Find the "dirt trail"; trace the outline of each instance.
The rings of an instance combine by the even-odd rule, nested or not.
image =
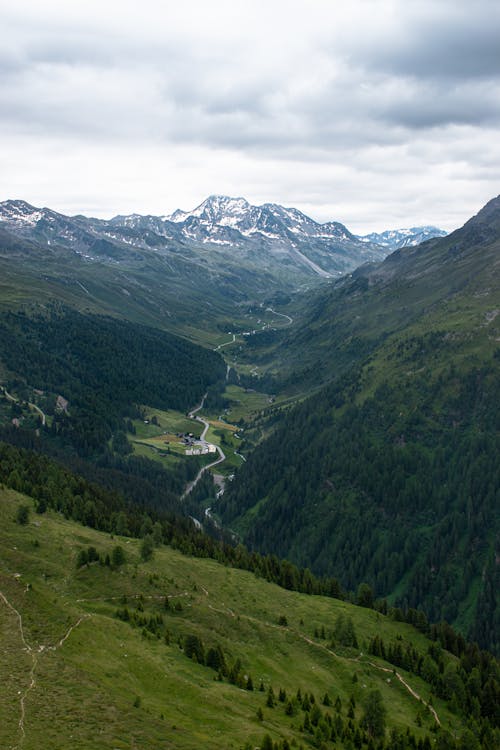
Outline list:
[[[380,666],[370,661],[362,662],[363,663],[368,663],[373,667],[382,671],[393,674],[403,685],[413,697],[417,700],[422,702],[430,712],[433,716],[437,724],[441,726],[440,720],[433,706],[425,702],[421,697],[404,679],[400,674],[400,673],[394,670]]]
[[[18,621],[20,637],[23,644],[23,648],[29,655],[32,661],[29,676],[29,682],[27,687],[20,695],[20,716],[18,725],[20,734],[19,741],[12,748],[12,750],[20,750],[24,742],[25,735],[26,702],[30,692],[35,689],[37,684],[35,674],[38,664],[39,655],[47,651],[55,651],[62,646],[69,637],[75,628],[79,626],[83,621],[92,615],[86,614],[79,618],[79,620],[69,628],[60,640],[54,646],[49,646],[39,645],[37,650],[27,642],[25,635],[23,623],[21,614],[11,603],[2,591],[0,591],[0,598],[5,604],[7,608],[11,611]]]
[[[20,635],[24,650],[28,653],[32,661],[29,677],[29,683],[27,687],[20,697],[20,716],[18,725],[20,734],[20,738],[18,742],[12,749],[17,750],[22,746],[25,736],[25,707],[26,699],[30,691],[36,686],[36,682],[34,674],[37,664],[37,656],[33,649],[26,640],[24,632],[22,617],[18,610],[12,605],[3,592],[0,591],[0,598],[14,615],[18,621]]]
[[[75,624],[71,626],[62,638],[58,641],[56,645],[52,646],[45,647],[41,646],[40,649],[41,651],[46,650],[54,651],[61,647],[64,643],[69,637],[72,632],[85,620],[91,617],[91,614],[86,614],[81,617],[78,620]]]
[[[390,674],[396,677],[413,698],[420,702],[429,710],[438,726],[441,726],[441,722],[434,707],[425,701],[406,681],[399,672],[394,669],[384,667],[366,659],[362,660],[362,654],[355,658],[344,657],[340,656],[328,647],[289,627],[269,622],[244,614],[238,616],[254,623],[275,629],[287,631],[314,647],[320,649],[337,658],[345,659],[346,661],[355,662],[361,664],[367,664],[374,668]],[[210,604],[209,608],[222,614],[227,614],[233,618],[236,617],[235,612],[224,605],[225,609],[219,609]],[[206,597],[209,593],[202,587]]]
[[[433,716],[436,722],[439,726],[442,725],[434,708],[430,704],[425,702],[421,697],[404,679],[395,669],[387,668],[377,664],[368,660],[362,660],[362,654],[356,658],[340,657],[332,650],[322,644],[316,642],[304,635],[288,628],[291,631],[311,645],[321,649],[338,658],[345,658],[347,661],[356,662],[360,664],[367,664],[374,668],[390,674],[396,677],[414,698],[418,701],[423,703],[429,710]]]

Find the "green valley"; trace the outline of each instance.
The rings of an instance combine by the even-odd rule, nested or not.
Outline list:
[[[2,743],[15,749],[37,747],[45,736],[49,747],[223,747],[283,750],[294,747],[418,750],[493,750],[497,743],[498,662],[484,650],[498,654],[499,378],[498,264],[500,208],[498,197],[462,228],[448,236],[396,251],[380,264],[367,264],[336,280],[316,264],[326,263],[324,246],[315,245],[313,263],[281,269],[283,246],[264,234],[246,246],[243,263],[225,243],[236,238],[223,223],[222,247],[207,254],[203,221],[197,239],[155,217],[117,217],[117,224],[47,213],[36,223],[13,224],[17,237],[1,232],[2,308],[0,315],[0,497],[1,529],[0,618],[7,649],[2,676],[9,689],[0,704]]]

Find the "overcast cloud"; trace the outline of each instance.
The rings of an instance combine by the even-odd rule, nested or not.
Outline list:
[[[20,0],[0,10],[0,200],[17,197],[67,213],[84,213],[104,217],[130,212],[167,214],[177,208],[191,209],[211,193],[242,195],[254,203],[272,201],[295,206],[321,221],[340,220],[357,233],[429,222],[453,230],[500,191],[500,4],[495,0],[413,2],[409,0],[266,0],[156,2],[149,0],[64,2]]]

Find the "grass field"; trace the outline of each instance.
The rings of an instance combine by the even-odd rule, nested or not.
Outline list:
[[[186,657],[180,646],[188,634],[198,635],[206,648],[220,644],[229,663],[240,658],[245,674],[251,674],[256,689],[262,679],[265,690],[311,691],[319,701],[325,692],[342,699],[344,717],[350,695],[356,700],[355,717],[360,718],[364,694],[373,687],[381,690],[390,726],[408,727],[421,737],[435,720],[382,660],[365,656],[368,638],[381,633],[387,642],[411,643],[424,654],[427,640],[408,625],[394,622],[376,612],[331,599],[301,595],[268,583],[247,572],[231,569],[212,561],[186,557],[166,547],[156,548],[152,561],[141,562],[138,539],[114,538],[75,524],[51,512],[38,517],[32,512],[26,527],[13,522],[18,505],[28,500],[11,491],[0,490],[0,624],[4,658],[0,662],[0,747],[30,750],[44,748],[238,748],[259,746],[264,734],[309,746],[309,738],[299,731],[300,715],[286,716],[283,703],[267,709],[265,693],[241,689],[225,681],[219,682],[212,670]],[[360,649],[332,648],[314,633],[323,628],[329,633],[340,612],[352,616]],[[124,548],[127,562],[116,570],[98,563],[76,569],[78,551],[92,545],[103,556],[119,544]],[[116,618],[116,608],[126,605],[131,612],[139,610],[145,618],[162,615],[161,637]],[[427,702],[431,689],[419,678],[398,669],[399,675]],[[442,725],[458,730],[457,720],[440,700],[432,699]],[[417,726],[417,714],[422,716],[423,726]],[[278,625],[286,617],[287,626]]]
[[[250,390],[234,385],[227,385],[224,396],[230,401],[230,407],[226,416],[228,420],[237,423],[241,420],[248,422],[252,421],[261,411],[267,408],[271,405],[269,395],[259,392]]]

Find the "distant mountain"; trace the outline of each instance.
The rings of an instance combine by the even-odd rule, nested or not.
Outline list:
[[[220,330],[247,330],[247,310],[276,299],[290,299],[290,295],[351,271],[361,264],[385,257],[385,249],[357,239],[339,223],[318,224],[296,210],[268,204],[256,208],[243,199],[212,196],[191,213],[178,211],[171,216],[117,216],[108,221],[78,215],[70,217],[47,208],[35,207],[22,200],[10,200],[0,203],[0,298],[5,301],[48,301],[55,298],[80,309],[121,315],[136,321],[184,333],[195,340],[206,340],[198,332],[203,329],[211,336],[220,335]]]
[[[289,209],[273,204],[252,207],[245,199],[211,196],[191,212],[177,211],[170,216],[117,216],[108,221],[80,216],[69,217],[47,208],[34,207],[22,200],[10,200],[0,203],[0,229],[20,239],[40,244],[40,252],[55,247],[65,250],[88,261],[119,265],[162,258],[179,274],[188,276],[190,285],[197,275],[205,281],[208,274],[212,279],[219,278],[225,286],[228,273],[231,277],[231,286],[240,298],[255,296],[256,290],[272,291],[278,287],[288,292],[322,279],[339,276],[368,261],[380,260],[387,252],[373,243],[358,240],[342,224],[335,222],[319,224],[295,209]]]
[[[414,246],[433,238],[446,236],[447,232],[436,227],[432,226],[422,226],[420,227],[404,228],[392,230],[387,230],[381,233],[372,233],[362,236],[357,236],[361,241],[378,245],[386,249],[390,252],[403,247]]]
[[[148,230],[169,236],[181,236],[185,241],[233,248],[260,255],[265,262],[266,255],[304,274],[325,277],[337,276],[368,261],[380,260],[386,253],[382,248],[371,242],[362,242],[338,222],[318,223],[296,209],[269,203],[254,207],[246,199],[212,195],[191,211],[177,210],[169,216],[160,217],[122,216],[115,217],[111,222],[114,226],[124,226],[143,231]]]
[[[433,237],[446,235],[443,231],[431,226],[393,230],[356,237],[340,222],[318,223],[298,210],[271,203],[255,206],[243,198],[212,195],[191,211],[178,210],[166,216],[119,215],[107,221],[79,216],[69,217],[46,208],[37,208],[21,200],[10,200],[0,203],[0,225],[17,236],[49,246],[54,243],[90,260],[106,257],[119,261],[145,250],[153,250],[159,253],[171,251],[180,245],[205,256],[210,248],[213,261],[225,264],[224,250],[230,247],[232,260],[244,264],[249,261],[290,282],[293,275],[298,286],[305,278],[330,278],[344,274],[367,262],[380,261],[390,252],[401,247],[413,246]]]
[[[35,207],[22,200],[8,200],[0,204],[0,291],[4,299],[37,300],[59,298],[72,306],[125,316],[141,322],[180,331],[179,326],[193,335],[192,322],[196,316],[198,326],[218,332],[230,320],[233,328],[240,322],[244,327],[245,306],[264,303],[271,299],[286,299],[289,295],[352,272],[361,265],[381,260],[387,255],[389,248],[356,237],[340,222],[318,223],[296,209],[269,203],[255,207],[243,198],[211,196],[192,211],[177,210],[172,215],[146,216],[135,214],[104,220],[77,215],[70,217],[47,208]]]

